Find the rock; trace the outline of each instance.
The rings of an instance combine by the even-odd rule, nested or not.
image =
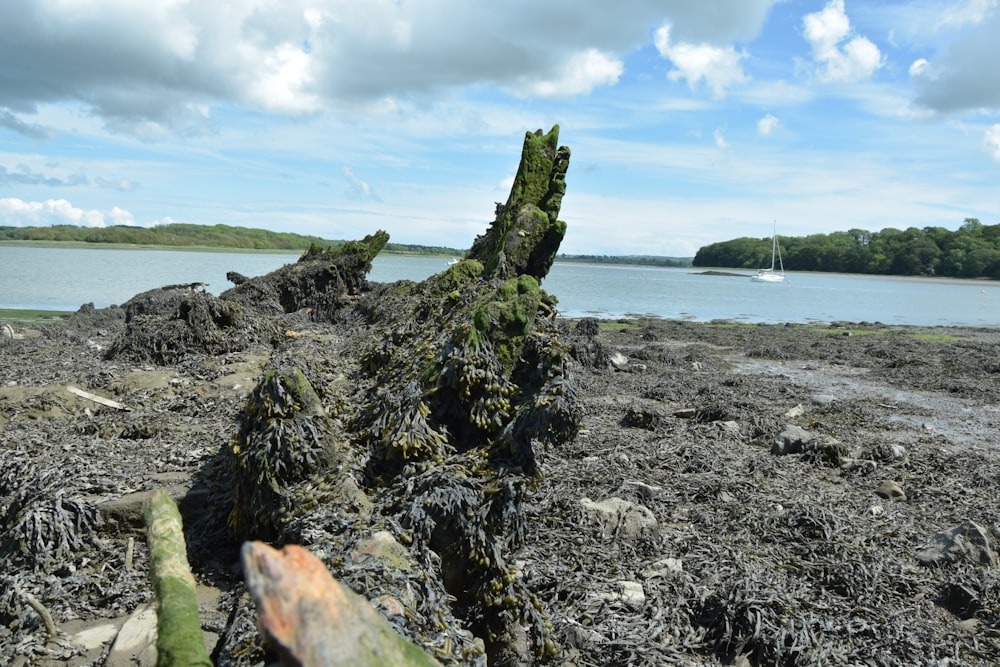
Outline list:
[[[695,408],[682,408],[674,411],[673,414],[675,417],[683,419],[692,419],[696,417],[697,411]]]
[[[613,583],[610,589],[594,591],[587,596],[597,602],[613,606],[626,607],[635,610],[641,609],[645,603],[645,594],[641,583],[627,580],[621,580]]]
[[[836,400],[834,396],[826,394],[818,394],[811,397],[811,402],[813,405],[823,407],[832,404]]]
[[[731,437],[739,437],[741,432],[739,422],[728,420],[724,421],[716,422],[723,435]]]
[[[876,491],[877,495],[885,499],[903,502],[907,501],[907,496],[900,486],[895,482],[891,480],[885,480],[880,485]]]
[[[642,572],[643,578],[648,579],[662,578],[683,572],[683,565],[681,559],[668,557],[655,562]]]
[[[609,360],[612,366],[617,369],[621,370],[628,366],[628,358],[623,354],[619,352],[616,352],[610,355]]]
[[[626,426],[634,428],[640,428],[648,430],[655,430],[662,425],[666,418],[666,414],[662,403],[649,399],[639,399],[631,403],[627,408],[623,422]]]
[[[778,435],[771,449],[771,453],[777,455],[784,455],[798,453],[804,451],[808,443],[812,442],[816,439],[811,433],[800,427],[795,425],[787,425],[783,431]]]
[[[993,566],[998,565],[997,554],[992,550],[988,531],[969,519],[960,525],[934,534],[929,543],[916,552],[916,559],[925,565],[940,565],[954,563],[963,560],[982,565]]]
[[[644,498],[647,499],[655,497],[663,492],[663,487],[652,485],[637,481],[627,480],[623,482],[623,487],[635,491]]]
[[[612,497],[600,502],[596,502],[585,497],[580,500],[580,504],[586,514],[597,521],[601,525],[603,538],[609,539],[618,535],[633,538],[651,534],[656,530],[658,523],[652,511],[641,505],[635,504],[618,497]]]
[[[399,543],[389,531],[382,530],[374,533],[369,537],[360,540],[352,553],[352,558],[356,560],[364,558],[372,558],[387,567],[394,569],[412,569],[413,564],[410,560],[408,550]]]
[[[640,609],[645,603],[645,594],[641,583],[625,580],[617,582],[618,589],[615,601],[619,602],[634,609]]]
[[[787,410],[784,414],[785,419],[793,419],[803,415],[805,411],[804,407],[800,404],[799,404]]]

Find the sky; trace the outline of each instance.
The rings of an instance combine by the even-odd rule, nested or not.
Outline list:
[[[1000,0],[619,0],[614,3],[542,0],[5,0],[0,3],[0,226],[225,224],[353,240],[382,228],[393,242],[467,249],[492,221],[496,202],[506,201],[525,133],[560,125],[560,142],[572,151],[561,217],[569,226],[560,251],[569,254],[692,256],[703,245],[740,237],[801,236],[850,230],[939,226],[954,230],[967,218],[1000,224]]]

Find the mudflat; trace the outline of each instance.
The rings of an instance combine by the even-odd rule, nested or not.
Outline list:
[[[997,448],[1000,439],[1000,330],[892,327],[863,323],[779,326],[649,320],[581,322],[556,319],[584,420],[574,440],[538,453],[538,475],[524,490],[525,533],[505,554],[519,581],[534,595],[551,627],[552,665],[767,664],[989,665],[1000,661],[1000,581],[997,556],[1000,522]],[[250,393],[270,357],[294,346],[322,376],[326,393],[347,401],[363,372],[352,354],[376,334],[360,322],[320,323],[303,321],[280,340],[263,342],[238,353],[190,355],[175,364],[141,364],[105,357],[124,325],[118,309],[82,311],[62,322],[13,326],[0,342],[0,657],[6,664],[73,665],[149,664],[149,605],[153,597],[139,506],[152,489],[167,488],[182,508],[192,569],[198,582],[203,629],[216,664],[260,664],[265,659],[245,602],[238,544],[225,530],[233,495],[218,455],[233,439]],[[405,634],[408,621],[375,604]]]

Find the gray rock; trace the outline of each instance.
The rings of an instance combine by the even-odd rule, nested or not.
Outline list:
[[[903,502],[907,501],[907,496],[900,486],[895,482],[891,480],[885,480],[880,485],[876,491],[876,494],[885,499]]]
[[[794,425],[787,425],[783,431],[778,435],[771,449],[771,454],[782,455],[800,453],[804,451],[807,445],[815,440],[815,436],[801,427]]]
[[[633,503],[618,497],[612,497],[603,501],[595,502],[588,498],[582,498],[579,503],[586,515],[600,524],[604,539],[609,539],[618,535],[632,538],[651,534],[658,528],[658,523],[652,511],[641,505]]]
[[[666,577],[683,572],[683,565],[681,559],[668,557],[658,560],[642,571],[642,575],[646,580]]]
[[[980,565],[993,566],[998,564],[997,555],[992,549],[988,532],[970,519],[958,526],[934,534],[929,543],[916,552],[916,559],[925,565],[941,565],[966,560]]]
[[[812,404],[818,406],[826,406],[832,403],[836,400],[834,396],[826,394],[816,394],[811,399]]]
[[[649,399],[638,399],[627,407],[624,420],[624,425],[634,428],[640,428],[648,430],[655,430],[663,424],[666,418],[666,410],[661,402]]]
[[[594,591],[587,596],[595,602],[620,607],[625,607],[635,610],[641,609],[645,603],[645,594],[641,583],[627,580],[612,582],[610,589]]]

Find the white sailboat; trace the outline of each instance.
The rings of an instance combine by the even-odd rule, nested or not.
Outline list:
[[[757,273],[750,278],[755,282],[782,283],[786,280],[780,253],[780,247],[777,242],[776,231],[776,226],[773,233],[772,246],[772,259],[770,268],[762,269],[758,269]],[[777,258],[779,269],[775,270],[775,258]]]

